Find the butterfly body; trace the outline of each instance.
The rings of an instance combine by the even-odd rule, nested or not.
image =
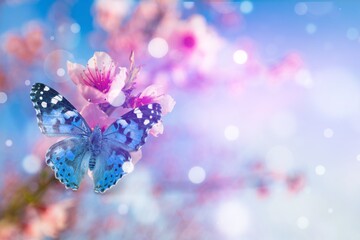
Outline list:
[[[102,193],[117,183],[117,181],[131,169],[131,161],[130,152],[139,150],[145,143],[148,133],[152,126],[160,120],[161,108],[159,104],[155,103],[142,106],[127,113],[122,116],[103,131],[97,126],[92,130],[77,110],[66,99],[53,89],[41,83],[37,83],[33,85],[30,95],[36,114],[39,127],[42,133],[48,136],[65,136],[69,137],[58,142],[50,147],[46,154],[46,163],[52,168],[55,173],[55,177],[68,188],[77,190],[84,175],[90,170],[93,178],[95,192]]]
[[[89,151],[91,152],[91,156],[90,160],[92,160],[93,161],[89,162],[89,167],[92,171],[96,163],[96,157],[101,153],[102,143],[103,138],[102,135],[101,129],[97,126],[96,126],[91,134],[89,138]]]

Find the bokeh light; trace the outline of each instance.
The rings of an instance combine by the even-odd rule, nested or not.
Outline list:
[[[303,229],[307,229],[309,225],[309,221],[308,218],[307,218],[303,216],[299,217],[297,220],[297,224],[298,228]]]
[[[233,201],[222,202],[220,206],[216,210],[215,220],[217,228],[226,236],[233,238],[236,237],[238,238],[244,235],[248,229],[250,224],[250,216],[248,210],[239,202],[235,200],[231,200]]]
[[[6,93],[4,92],[0,92],[0,104],[2,104],[6,102],[8,98]]]
[[[13,145],[13,141],[11,139],[7,139],[5,142],[5,144],[7,147],[11,147]]]
[[[253,8],[253,3],[250,1],[244,1],[240,3],[240,9],[242,13],[247,14],[251,13],[252,12],[254,7]]]
[[[188,177],[191,182],[195,184],[197,184],[201,183],[205,180],[206,174],[205,170],[201,167],[199,166],[195,166],[191,168],[188,173]]]
[[[323,133],[325,138],[332,138],[334,134],[334,132],[331,128],[327,128],[323,131],[325,132]]]
[[[318,165],[317,167],[316,165],[315,171],[317,175],[321,176],[325,174],[326,170],[324,166],[322,165]]]
[[[40,163],[41,161],[37,156],[33,155],[29,154],[31,155],[27,155],[23,160],[22,165],[25,171],[30,174],[34,174],[40,171],[41,165]]]
[[[169,48],[168,44],[165,39],[161,38],[155,38],[151,40],[148,45],[148,51],[151,56],[155,58],[161,58],[165,56],[168,52]]]
[[[308,9],[307,4],[304,2],[299,2],[295,4],[294,10],[297,15],[305,15],[307,13]]]
[[[134,170],[134,165],[130,162],[126,162],[122,165],[122,169],[125,171],[123,172],[130,173]]]
[[[346,33],[347,38],[350,40],[357,40],[359,37],[359,32],[357,28],[352,27],[348,29]]]
[[[247,55],[246,51],[242,50],[238,50],[234,52],[233,57],[234,62],[241,65],[246,63],[248,59],[248,53]]]
[[[230,141],[235,141],[239,136],[239,128],[237,126],[233,125],[229,125],[225,128],[224,133],[224,135],[227,140]]]

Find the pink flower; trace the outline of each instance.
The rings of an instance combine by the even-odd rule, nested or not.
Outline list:
[[[141,93],[139,97],[136,97],[132,99],[130,105],[135,108],[144,105],[155,102],[160,104],[162,108],[162,115],[164,115],[172,111],[176,103],[174,99],[169,95],[165,94],[165,90],[163,86],[159,85],[150,85]],[[162,122],[161,121],[154,125],[150,131],[151,135],[157,136],[163,133],[164,129]]]
[[[208,72],[216,66],[220,51],[223,45],[223,41],[214,30],[207,23],[204,17],[197,15],[193,15],[192,17],[184,21],[179,21],[175,23],[175,27],[169,30],[168,37],[171,51],[168,55],[174,57],[173,61],[187,68],[192,66],[196,66],[200,72]]]
[[[68,62],[67,66],[69,75],[72,80],[77,86],[83,97],[89,102],[98,104],[103,103],[110,103],[112,106],[117,107],[121,106],[125,100],[125,95],[122,90],[125,84],[126,76],[126,68],[121,68],[117,69],[116,65],[109,55],[104,52],[95,52],[92,58],[90,58],[86,67],[80,64]]]

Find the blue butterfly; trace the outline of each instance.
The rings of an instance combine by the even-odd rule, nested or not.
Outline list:
[[[47,136],[67,136],[69,137],[52,145],[46,153],[46,163],[52,168],[55,173],[55,177],[68,188],[74,190],[78,189],[81,181],[88,169],[92,172],[94,184],[94,191],[101,194],[116,184],[118,180],[133,168],[129,152],[139,150],[145,143],[148,133],[152,126],[160,120],[161,116],[161,106],[157,103],[148,104],[135,109],[125,114],[120,118],[111,124],[103,133],[97,125],[93,130],[89,127],[85,120],[71,103],[56,91],[48,86],[41,83],[35,83],[32,87],[30,94],[31,100],[35,109],[38,123],[41,132]]]

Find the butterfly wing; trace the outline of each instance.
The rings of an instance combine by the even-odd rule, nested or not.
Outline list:
[[[76,135],[89,135],[91,132],[91,130],[84,119],[71,103],[67,100],[55,90],[41,83],[35,83],[32,87],[30,94],[31,99],[36,112],[37,119],[39,127],[42,133],[48,136],[52,136],[69,135],[75,136]]]
[[[103,134],[104,138],[114,142],[116,144],[122,148],[128,151],[137,151],[143,144],[144,146],[149,131],[153,125],[159,121],[161,117],[161,108],[160,104],[156,103],[145,105],[137,108],[125,114],[119,119],[110,125]]]
[[[76,137],[71,137],[56,143],[50,147],[46,154],[46,163],[53,169],[55,173],[55,177],[68,188],[75,190],[77,190],[82,179],[84,175],[88,169],[88,160],[85,159],[89,157],[88,145],[88,141],[86,138]]]
[[[148,133],[152,126],[160,120],[161,116],[161,107],[158,103],[153,103],[135,109],[125,114],[119,119],[110,125],[104,133],[103,136],[102,150],[95,160],[96,164],[93,173],[93,178],[96,192],[102,193],[113,186],[123,176],[127,173],[132,171],[133,167],[129,151],[136,151],[145,143]]]
[[[110,140],[103,140],[103,147],[101,152],[96,158],[95,162],[96,162],[95,166],[93,170],[93,178],[95,187],[94,191],[101,194],[116,184],[119,179],[127,173],[132,166],[130,154],[124,150],[120,147],[115,145]]]

